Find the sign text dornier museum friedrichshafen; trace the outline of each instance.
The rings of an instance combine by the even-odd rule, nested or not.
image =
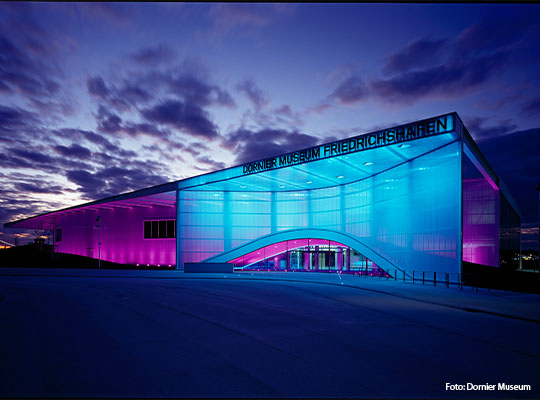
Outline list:
[[[313,147],[311,148],[274,157],[259,161],[247,163],[242,166],[242,171],[244,175],[288,166],[354,152],[407,141],[449,132],[454,129],[454,123],[452,114],[442,116],[372,133],[365,134],[331,143]]]

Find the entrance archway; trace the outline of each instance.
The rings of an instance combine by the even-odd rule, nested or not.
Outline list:
[[[403,272],[403,270],[393,263],[354,237],[344,233],[330,230],[320,229],[311,229],[296,229],[283,231],[261,237],[230,250],[204,260],[201,262],[216,263],[234,262],[236,260],[242,260],[241,264],[250,266],[254,262],[258,262],[280,254],[288,253],[285,260],[285,266],[288,261],[290,266],[290,255],[289,250],[295,250],[294,245],[295,240],[298,245],[298,249],[303,248],[303,255],[317,253],[315,246],[320,246],[328,242],[328,248],[327,253],[330,261],[330,254],[333,249],[339,252],[339,248],[347,248],[351,249],[349,256],[350,257],[353,251],[359,253],[368,260],[384,271],[398,271]],[[263,249],[271,249],[268,258],[266,254],[258,254],[258,260],[255,254]],[[305,271],[305,265],[314,266],[317,261],[306,263],[305,260],[301,263]],[[245,260],[245,255],[254,254],[253,260]],[[282,258],[278,258],[280,265],[278,269],[282,269]],[[346,259],[342,261],[342,266],[346,266]],[[293,246],[289,249],[290,242]],[[318,249],[320,254],[321,247]],[[308,245],[308,249],[304,248]]]

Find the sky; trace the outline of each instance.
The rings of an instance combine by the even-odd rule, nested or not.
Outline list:
[[[0,222],[5,222],[183,178],[306,147],[454,111],[458,113],[488,161],[515,198],[522,214],[522,248],[537,248],[538,196],[536,189],[540,175],[540,4],[374,4],[96,3],[38,3],[0,2]],[[14,243],[14,230],[0,228],[0,239]],[[18,239],[31,239],[28,232]]]

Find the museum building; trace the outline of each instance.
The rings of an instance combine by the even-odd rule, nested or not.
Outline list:
[[[204,269],[205,264],[231,264],[235,270],[339,271],[344,272],[376,271],[393,276],[399,274],[410,277],[413,270],[460,275],[464,262],[495,267],[518,267],[520,247],[520,218],[517,206],[503,183],[490,166],[455,112],[292,152],[209,173],[7,223],[4,227],[22,229],[41,229],[53,231],[55,251],[80,255],[123,264],[184,268],[185,264]]]

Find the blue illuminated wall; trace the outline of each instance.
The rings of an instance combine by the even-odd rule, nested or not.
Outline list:
[[[198,262],[241,245],[262,236],[287,230],[313,227],[350,234],[404,270],[459,272],[461,259],[461,144],[456,138],[442,147],[367,178],[342,185],[318,189],[291,191],[248,192],[207,190],[182,189],[178,191],[178,255],[179,267],[185,262]]]

